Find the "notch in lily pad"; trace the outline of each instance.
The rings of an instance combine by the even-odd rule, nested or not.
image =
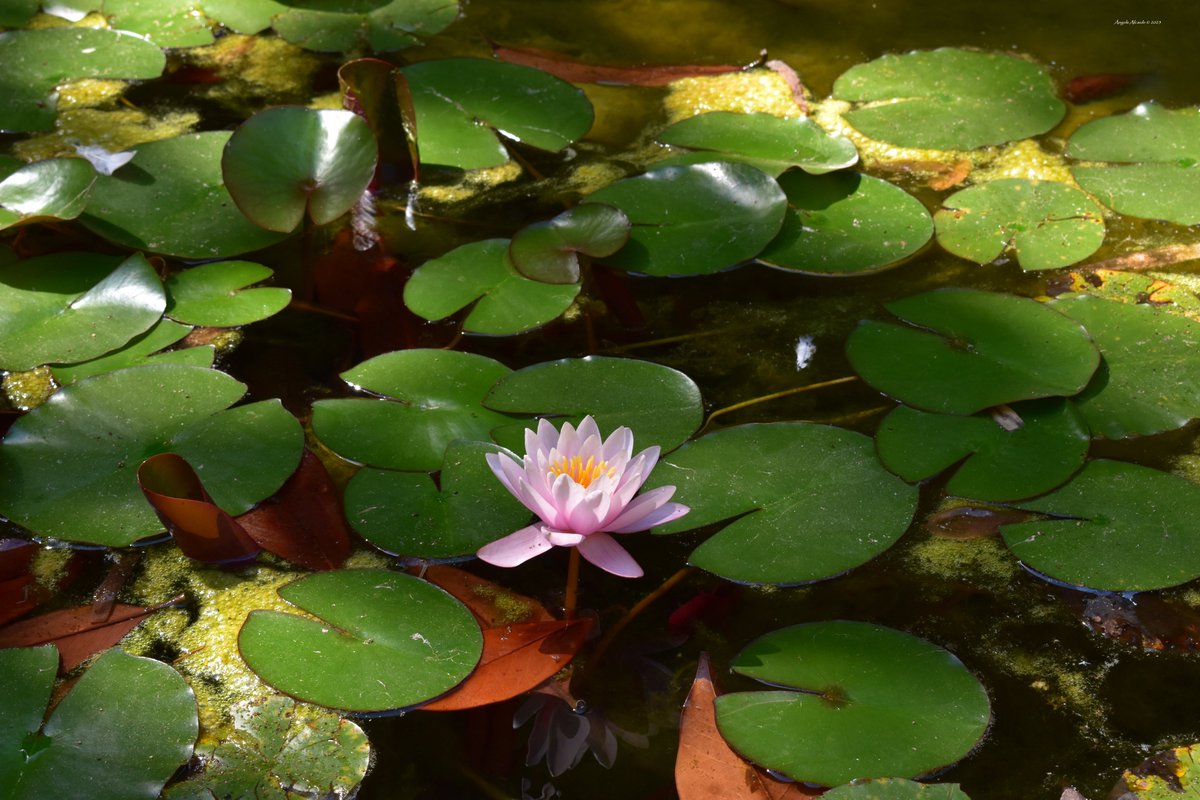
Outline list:
[[[601,203],[589,203],[567,210],[550,220],[532,224],[520,230],[513,236],[509,249],[509,260],[520,274],[534,281],[552,284],[577,284],[580,279],[580,256],[599,258],[610,256],[624,246],[629,237],[630,221],[620,209]]]
[[[803,118],[781,118],[770,114],[717,111],[698,115],[678,122],[665,129],[657,138],[663,143],[698,151],[669,157],[665,163],[679,164],[718,159],[740,161],[751,164],[774,177],[791,168],[796,167],[810,174],[822,174],[851,166],[858,161],[858,152],[848,139],[828,135],[811,120]]]

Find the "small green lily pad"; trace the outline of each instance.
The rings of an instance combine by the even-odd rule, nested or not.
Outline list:
[[[1002,526],[1001,531],[1007,546],[1028,566],[1056,580],[1093,589],[1118,592],[1145,591],[1179,585],[1200,577],[1200,539],[1194,522],[1200,514],[1200,486],[1178,476],[1137,465],[1097,459],[1089,463],[1073,480],[1049,495],[1019,505],[1024,509],[1051,515],[1048,519]]]
[[[553,284],[577,284],[580,279],[579,254],[600,258],[612,255],[628,241],[630,229],[630,221],[619,209],[599,203],[588,203],[568,210],[547,221],[529,225],[515,233],[509,248],[510,262],[520,274],[532,280]]]
[[[212,367],[216,352],[211,345],[184,348],[173,350],[163,351],[186,337],[193,328],[164,318],[147,331],[131,340],[119,349],[98,358],[78,363],[50,366],[55,379],[62,386],[90,376],[135,366],[166,363],[204,367]]]
[[[705,152],[684,156],[694,164],[694,156],[744,161],[775,177],[794,166],[812,174],[822,174],[850,166],[857,162],[858,154],[853,144],[845,138],[830,136],[809,119],[786,119],[763,113],[746,114],[719,111],[701,114],[673,124],[659,134],[658,139],[663,143]],[[670,163],[678,163],[673,156]]]
[[[971,800],[956,784],[929,784],[898,778],[879,778],[844,785],[831,789],[821,796],[826,800]]]
[[[497,446],[478,442],[457,441],[448,446],[438,483],[424,473],[399,472],[366,468],[356,473],[345,490],[345,510],[347,519],[357,532],[372,544],[390,554],[423,559],[445,559],[472,555],[482,546],[526,525],[531,513],[501,485],[486,463],[485,453],[501,451]]]
[[[841,75],[834,84],[833,98],[860,104],[844,115],[849,123],[868,137],[906,147],[952,150],[967,150],[1035,136],[1053,128],[1064,117],[1065,105],[1059,100],[1053,80],[1041,66],[1016,56],[951,48],[884,56],[868,63],[854,66]]]
[[[846,348],[852,366],[867,383],[906,404],[929,411],[952,414],[972,414],[989,407],[1042,397],[1075,395],[1085,387],[1100,363],[1099,353],[1081,324],[1045,305],[1028,298],[969,289],[939,289],[889,303],[886,307],[909,325],[864,320],[850,335]]]
[[[861,434],[839,428],[800,423],[738,425],[688,443],[659,463],[646,486],[676,485],[676,498],[692,510],[678,521],[653,529],[657,534],[672,534],[722,522],[729,523],[693,550],[688,563],[731,580],[756,584],[801,584],[833,577],[878,556],[906,532],[916,507],[917,490],[880,467],[872,441]]]
[[[279,595],[312,617],[265,610],[251,611],[238,636],[242,658],[266,683],[294,697],[328,707],[357,712],[376,712],[410,707],[444,694],[473,672],[482,652],[482,633],[470,611],[438,586],[402,573],[375,569],[322,572],[307,576],[280,588]]]
[[[441,469],[447,446],[454,440],[489,441],[491,429],[512,422],[513,418],[481,406],[483,399],[494,384],[512,371],[497,361],[478,355],[456,351],[415,349],[379,355],[342,374],[342,378],[352,386],[382,396],[378,399],[359,398],[322,400],[313,404],[312,428],[322,442],[343,457],[370,466],[399,470],[430,471]]]
[[[902,632],[862,622],[836,621],[799,625],[771,632],[749,644],[731,663],[733,671],[780,689],[774,691],[729,693],[716,698],[718,729],[731,746],[749,760],[799,780],[832,787],[857,779],[894,776],[915,777],[948,765],[967,755],[983,736],[990,722],[990,704],[984,688],[954,655],[935,645]]]
[[[1087,424],[1072,403],[1058,397],[1015,404],[1012,408],[1021,426],[1011,431],[989,415],[962,416],[926,413],[904,406],[897,407],[881,423],[876,439],[880,459],[888,469],[908,481],[924,480],[960,463],[946,486],[947,493],[985,501],[1012,501],[1044,493],[1065,482],[1085,462],[1091,438]]]
[[[231,327],[250,324],[274,315],[287,306],[292,296],[289,289],[270,287],[245,288],[270,278],[273,273],[269,268],[255,263],[242,261],[224,261],[197,266],[171,275],[166,282],[169,299],[165,315],[191,325],[218,327]]]
[[[787,194],[788,207],[781,231],[760,254],[758,260],[770,266],[791,271],[822,275],[848,275],[874,272],[898,264],[921,250],[933,235],[933,223],[927,210],[919,200],[891,183],[855,172],[843,172],[819,176],[793,171],[780,177],[779,184]]]
[[[562,315],[570,306],[581,289],[578,282],[559,285],[529,279],[516,271],[509,257],[510,240],[505,239],[489,239],[460,246],[440,257],[426,262],[416,270],[405,285],[404,300],[407,307],[415,313],[429,320],[443,319],[471,305],[462,325],[464,332],[488,335],[513,335],[539,327]]]
[[[420,44],[420,39],[436,34],[452,23],[458,16],[459,4],[453,0],[390,0],[390,2],[350,3],[325,3],[283,2],[281,12],[274,15],[271,25],[282,38],[309,50],[343,52],[355,50],[367,50],[382,52],[405,49]]]
[[[993,181],[958,192],[946,199],[934,217],[939,244],[953,254],[983,264],[997,260],[1008,250],[1012,251],[1025,271],[1061,268],[1085,259],[1097,250],[1103,242],[1105,233],[1102,209],[1084,193],[1067,184],[1021,179],[1006,179]]]
[[[58,158],[28,164],[6,175],[0,183],[0,230],[17,224],[48,218],[68,220],[76,218],[85,208],[88,195],[96,177],[96,172],[86,160],[77,158]]]
[[[1075,159],[1106,164],[1073,166],[1072,173],[1081,186],[1109,207],[1121,213],[1143,218],[1162,219],[1185,225],[1200,224],[1200,108],[1171,110],[1149,101],[1138,106],[1126,114],[1094,120],[1080,127],[1072,136],[1068,145],[1068,155]]]

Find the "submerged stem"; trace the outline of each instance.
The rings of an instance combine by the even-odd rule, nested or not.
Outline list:
[[[577,547],[571,547],[569,558],[566,588],[564,602],[564,618],[568,620],[574,619],[577,605],[577,596],[580,555]]]
[[[696,568],[689,566],[685,566],[666,579],[661,585],[644,597],[608,630],[597,646],[587,665],[589,669],[596,667],[601,661],[612,643],[627,625],[631,622],[653,603],[664,595],[693,572]]]
[[[717,410],[710,414],[700,432],[707,429],[715,418],[753,405],[781,398],[814,390],[843,384],[859,380],[858,376],[847,376],[781,391],[749,399]]]

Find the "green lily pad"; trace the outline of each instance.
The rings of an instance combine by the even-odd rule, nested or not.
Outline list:
[[[392,0],[388,2],[352,3],[306,3],[283,0],[284,11],[273,17],[272,26],[282,38],[309,50],[344,52],[353,50],[390,51],[408,48],[420,43],[420,39],[434,35],[450,25],[458,16],[460,5],[452,0]]]
[[[1029,298],[968,289],[939,289],[886,304],[888,309],[910,325],[865,320],[850,334],[846,352],[853,367],[868,384],[908,405],[938,413],[971,414],[993,406],[1042,397],[1075,395],[1085,387],[1099,364],[1099,353],[1081,324]]]
[[[315,225],[329,223],[347,212],[359,201],[374,175],[376,164],[376,143],[367,122],[351,111],[331,109],[317,110],[294,106],[271,108],[254,115],[237,128],[225,146],[222,163],[225,186],[243,213],[256,224],[273,232],[288,233],[298,228],[306,212]]]
[[[334,800],[351,796],[364,777],[371,759],[371,748],[366,735],[356,723],[323,709],[302,706],[289,697],[275,696],[258,705],[247,707],[236,705],[232,708],[233,730],[229,736],[214,744],[197,748],[204,765],[203,771],[171,786],[164,794],[165,800],[209,800],[226,797],[252,797],[258,800],[294,800],[298,795],[319,795]]]
[[[831,789],[822,796],[825,800],[971,800],[956,784],[927,784],[899,778],[880,778],[844,785]]]
[[[84,78],[147,79],[158,77],[164,69],[165,59],[161,50],[150,42],[114,31],[79,28],[53,28],[41,30],[20,30],[0,33],[0,63],[5,64],[0,76],[0,132],[32,132],[49,130],[53,127],[57,108],[56,88],[63,83]]]
[[[89,253],[61,253],[0,265],[0,369],[23,370],[50,363],[71,363],[92,359],[122,346],[158,322],[167,303],[163,287],[155,271],[140,253],[126,259]]]
[[[58,664],[58,652],[52,645],[38,648],[0,650],[0,680],[10,694],[4,705],[12,710],[0,712],[5,721],[0,739],[0,773],[7,800],[34,800],[57,797],[85,800],[155,800],[172,774],[190,757],[198,731],[196,703],[191,690],[176,671],[161,662],[126,654],[117,647],[107,651],[96,660],[42,724]]]
[[[512,335],[536,328],[558,317],[569,308],[580,290],[579,282],[558,285],[532,280],[518,273],[509,257],[510,242],[506,239],[489,239],[461,246],[440,257],[426,262],[416,270],[405,285],[404,300],[407,307],[415,313],[429,320],[443,319],[470,305],[470,310],[462,322],[463,332],[490,335]]]
[[[1200,577],[1200,540],[1194,523],[1200,513],[1200,486],[1178,476],[1137,465],[1105,460],[1091,461],[1073,480],[1049,495],[1019,505],[1024,509],[1051,515],[1050,519],[1006,525],[1000,529],[1007,545],[1022,562],[1053,579],[1077,586],[1116,592],[1145,591],[1178,585]]]
[[[269,27],[274,17],[288,11],[289,7],[275,0],[201,0],[199,4],[206,16],[235,32],[245,34],[259,33]]]
[[[75,542],[121,547],[162,531],[164,526],[141,495],[135,471],[145,458],[163,452],[176,452],[194,466],[217,505],[236,516],[276,491],[299,464],[304,439],[299,424],[275,399],[224,410],[242,396],[246,387],[220,371],[168,364],[136,367],[97,375],[64,387],[43,404],[15,422],[0,447],[0,513],[37,533]]]
[[[747,114],[719,111],[698,115],[673,124],[658,135],[659,141],[674,146],[706,151],[702,155],[708,159],[719,158],[744,161],[775,177],[790,168],[797,167],[811,174],[822,174],[850,166],[858,161],[857,150],[848,139],[830,136],[809,119],[785,119],[763,113]]]
[[[444,559],[472,555],[482,546],[526,525],[531,513],[503,487],[486,464],[485,453],[501,451],[497,446],[476,442],[457,441],[448,446],[438,483],[424,473],[398,472],[366,468],[356,473],[345,490],[345,511],[347,519],[357,532],[373,545],[391,554],[423,559]]]
[[[933,224],[928,212],[919,200],[891,183],[855,172],[843,172],[821,176],[792,172],[782,176],[778,182],[787,195],[788,207],[780,234],[759,254],[758,260],[772,267],[811,274],[844,275],[874,272],[899,263],[921,250],[933,235]]]
[[[173,319],[193,325],[216,327],[231,327],[250,324],[272,316],[287,306],[292,296],[289,289],[270,287],[246,288],[272,277],[272,270],[256,263],[241,261],[225,261],[196,266],[170,276],[165,283],[170,300],[165,314]]]
[[[284,235],[259,228],[238,210],[223,183],[220,160],[230,132],[213,131],[142,144],[132,162],[111,176],[98,176],[87,207],[80,221],[95,233],[120,245],[185,258],[205,259],[226,257],[260,249],[281,240]]]
[[[688,559],[691,564],[731,580],[756,584],[800,584],[833,577],[868,561],[890,547],[907,530],[916,507],[917,491],[880,466],[871,440],[861,434],[838,428],[800,423],[738,425],[689,442],[659,464],[646,486],[676,485],[676,499],[692,508],[686,517],[655,529],[655,533],[671,534],[729,521],[721,530],[700,544]],[[800,468],[796,465],[820,465],[816,468]]]
[[[162,319],[147,331],[131,340],[119,349],[98,358],[78,363],[50,366],[55,379],[62,386],[93,375],[146,364],[175,364],[204,367],[212,367],[216,353],[212,346],[187,347],[163,352],[167,348],[183,339],[192,330],[191,326],[183,325],[168,319]]]
[[[779,688],[774,691],[729,693],[716,698],[717,726],[732,748],[755,763],[802,781],[833,786],[857,779],[894,776],[915,777],[950,764],[967,755],[983,736],[990,722],[990,703],[982,686],[954,655],[935,645],[902,632],[862,622],[836,621],[799,625],[771,632],[749,644],[730,664],[735,672]]]
[[[0,9],[0,26],[15,28],[23,26],[40,11],[40,0],[8,0]]]
[[[447,446],[454,440],[490,441],[490,430],[513,421],[511,417],[483,407],[482,402],[492,385],[512,371],[498,362],[482,356],[456,351],[415,349],[379,355],[340,375],[351,386],[382,396],[382,399],[351,398],[322,400],[313,404],[312,428],[322,442],[343,457],[370,466],[399,470],[430,471],[441,469]]]
[[[599,203],[589,203],[568,210],[548,221],[530,224],[515,234],[510,245],[509,254],[510,262],[520,274],[532,280],[553,284],[577,284],[580,279],[580,267],[578,254],[600,258],[612,255],[628,241],[630,229],[630,221],[619,209]]]
[[[592,415],[602,431],[607,433],[620,426],[632,428],[638,450],[656,444],[666,452],[686,441],[699,427],[704,416],[699,389],[689,377],[671,368],[645,361],[608,357],[590,356],[577,359],[565,359],[533,365],[502,377],[484,398],[485,406],[495,411],[513,414],[565,417],[576,423],[585,415]],[[515,426],[493,435],[501,444],[523,450],[523,427]]]
[[[196,12],[197,0],[58,0],[53,4],[60,15],[65,10],[74,11],[81,15],[90,12],[100,12],[106,17],[112,29],[136,33],[146,37],[157,46],[164,48],[196,47],[211,44],[214,39],[208,20]]]
[[[868,137],[906,147],[967,150],[1035,136],[1053,128],[1065,114],[1065,105],[1058,98],[1053,81],[1041,66],[1013,55],[944,48],[935,50],[885,56],[865,64],[856,65],[841,75],[834,84],[833,98],[860,104],[844,115],[849,123]]]
[[[251,611],[238,636],[242,659],[267,683],[291,696],[324,706],[359,712],[374,712],[411,707],[447,692],[473,672],[482,652],[482,633],[469,610],[439,587],[406,574],[376,569],[323,572],[304,577],[281,588],[278,593],[286,600],[316,618],[266,610]]]
[[[934,217],[939,244],[955,255],[983,264],[997,260],[1008,250],[1012,250],[1025,271],[1064,267],[1087,258],[1103,244],[1105,233],[1102,209],[1084,193],[1067,184],[1019,179],[993,181],[958,192],[946,199]]]
[[[1131,216],[1167,220],[1185,225],[1197,225],[1200,220],[1200,108],[1170,110],[1151,102],[1141,104],[1127,114],[1095,120],[1080,127],[1072,136],[1068,145],[1068,156],[1079,160],[1110,163],[1099,165],[1079,165],[1072,168],[1072,174],[1082,187],[1112,209]]]
[[[615,182],[589,195],[585,200],[612,205],[624,212],[632,224],[629,242],[612,256],[603,259],[605,264],[634,272],[658,276],[708,274],[733,267],[755,257],[780,230],[788,201],[779,185],[770,176],[746,164],[713,162],[701,164],[658,168],[641,175]]]
[[[425,61],[401,68],[409,84],[416,113],[417,140],[421,163],[464,169],[495,167],[508,162],[508,153],[496,134],[546,151],[558,151],[587,133],[593,122],[593,108],[581,90],[547,73],[526,66],[491,60],[457,58]]]
[[[75,158],[58,158],[28,164],[8,174],[0,183],[0,230],[21,223],[44,218],[51,218],[67,220],[76,218],[84,210],[89,192],[96,178],[96,172],[86,160]]]
[[[1125,303],[1084,295],[1066,295],[1049,304],[1085,327],[1101,351],[1102,361],[1096,375],[1075,401],[1095,436],[1113,439],[1152,434],[1178,429],[1200,415],[1200,365],[1194,356],[1200,346],[1200,323],[1147,305]]]
[[[1015,404],[1011,409],[1019,418],[1022,427],[1010,431],[988,414],[969,416],[933,414],[899,406],[882,421],[876,439],[880,459],[887,468],[909,482],[932,477],[960,463],[946,486],[947,493],[986,501],[1010,501],[1041,494],[1065,482],[1084,464],[1091,439],[1087,424],[1072,403],[1058,397]]]

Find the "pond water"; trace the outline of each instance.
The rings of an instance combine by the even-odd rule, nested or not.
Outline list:
[[[532,723],[513,729],[522,698],[464,712],[359,719],[376,753],[357,798],[503,798],[527,796],[673,798],[678,715],[702,652],[709,653],[722,692],[755,690],[759,683],[728,672],[731,659],[756,637],[787,626],[827,620],[860,620],[903,630],[950,650],[981,681],[992,703],[991,729],[974,751],[935,778],[957,784],[974,800],[1059,796],[1070,785],[1092,800],[1105,797],[1124,770],[1165,749],[1200,742],[1199,596],[1192,583],[1155,593],[1142,607],[1142,628],[1128,624],[1128,600],[1059,586],[1025,569],[997,535],[955,538],[923,521],[941,509],[946,479],[936,477],[921,490],[912,525],[893,547],[841,576],[799,587],[744,586],[695,569],[632,621],[589,677],[585,699],[591,725],[616,725],[617,753],[611,768],[586,755],[578,766],[552,777],[544,763],[524,764]],[[488,356],[511,368],[588,355],[640,358],[673,368],[695,380],[715,431],[749,423],[799,421],[829,424],[871,436],[896,403],[855,377],[844,343],[862,319],[887,319],[884,304],[939,287],[965,287],[1044,298],[1068,270],[1023,271],[1014,257],[979,266],[932,244],[915,257],[877,274],[829,278],[753,265],[685,278],[611,275],[584,286],[600,302],[527,334],[459,337],[457,322],[425,323],[403,310],[397,283],[370,283],[376,316],[360,325],[301,303],[252,326],[221,366],[249,386],[249,401],[279,397],[292,414],[307,421],[314,402],[354,394],[336,375],[378,352],[407,347],[446,348]],[[1187,3],[1053,2],[1022,8],[996,0],[963,4],[813,0],[585,0],[468,0],[458,21],[400,59],[491,57],[491,43],[551,50],[577,61],[602,64],[750,64],[763,53],[792,67],[815,99],[826,98],[846,69],[892,53],[952,46],[1023,55],[1042,65],[1060,88],[1079,75],[1136,75],[1134,85],[1094,102],[1070,106],[1062,127],[1034,138],[1054,153],[1080,124],[1153,100],[1169,108],[1200,106],[1199,9]],[[392,186],[378,197],[378,225],[399,272],[483,237],[510,236],[524,225],[549,218],[596,186],[567,182],[558,156],[524,154],[551,178],[471,188],[457,200],[438,199],[437,185],[454,186],[459,176],[435,171],[422,178],[429,193],[414,205],[404,186]],[[649,137],[667,123],[673,103],[702,103],[675,89],[585,85],[598,121],[576,154],[582,162],[619,164],[602,182],[645,169]],[[627,582],[584,564],[578,606],[604,629],[680,568],[719,524],[671,536],[640,536],[627,541],[647,575]],[[336,223],[244,257],[268,265],[300,300],[314,296],[310,268],[349,252],[332,244]],[[1160,435],[1093,442],[1089,455],[1181,471],[1198,452],[1194,422]],[[1198,227],[1108,214],[1106,238],[1090,262],[1164,246],[1200,244]],[[561,610],[568,550],[560,548],[511,571],[470,560],[469,571]],[[191,100],[187,83],[136,90],[130,101],[200,111],[200,127],[229,128],[241,121],[231,106]],[[866,170],[898,184],[934,211],[950,192],[931,189],[925,177],[877,167]],[[66,222],[23,229],[34,253],[66,231],[84,247],[93,240]],[[335,89],[338,55],[326,55],[314,73],[312,97]],[[787,464],[802,485],[821,462]],[[354,470],[326,450],[336,478],[343,480]],[[10,149],[26,158],[22,135],[5,135]],[[845,502],[823,509],[830,518],[854,511]],[[1196,270],[1195,259],[1177,266],[1181,275]],[[827,382],[831,385],[798,394],[789,390]],[[690,626],[679,622],[680,608],[695,615]]]

